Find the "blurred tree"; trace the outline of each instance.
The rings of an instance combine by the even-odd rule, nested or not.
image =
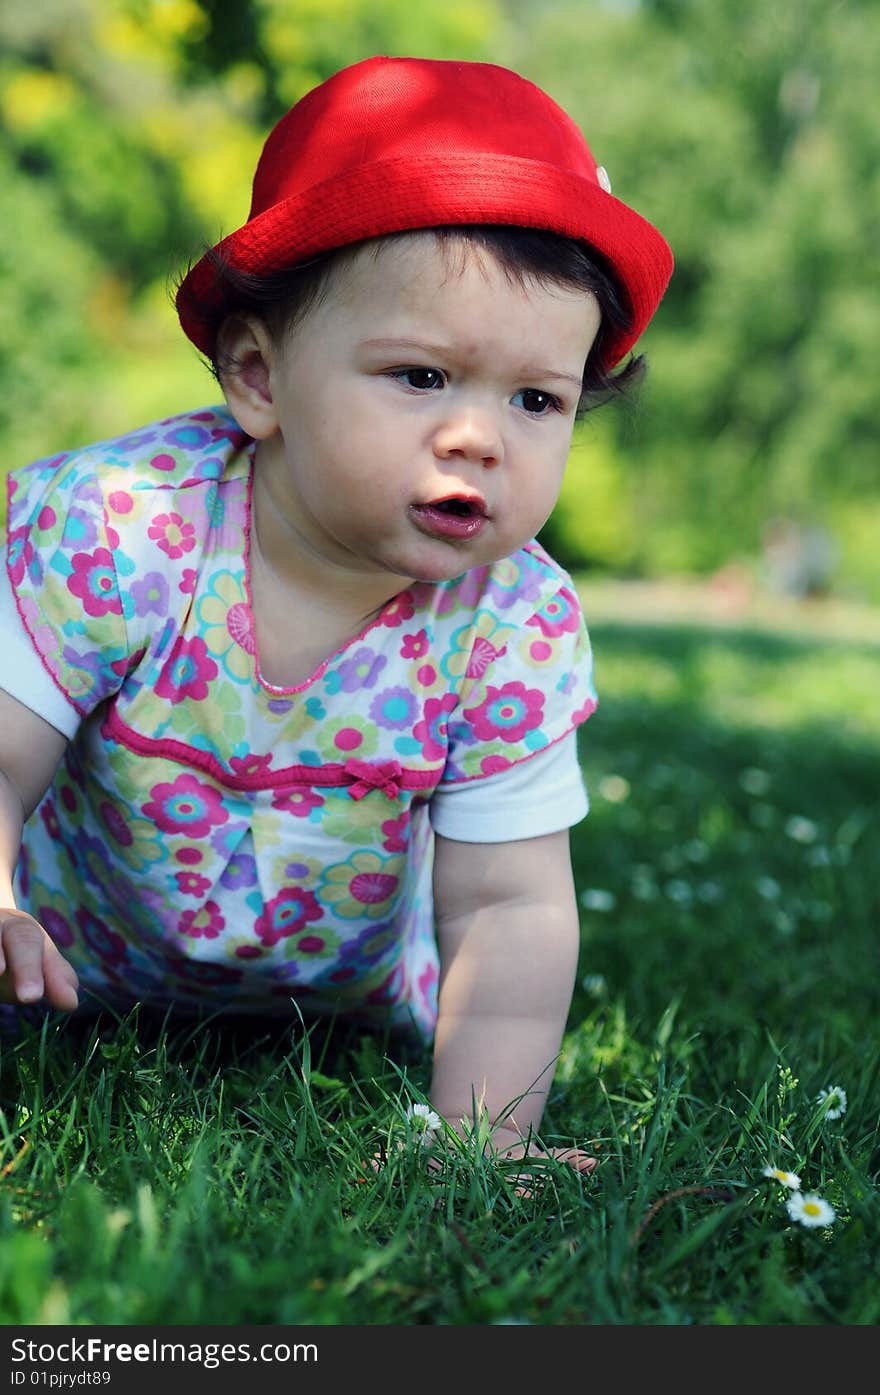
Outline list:
[[[866,0],[835,6],[816,0],[643,0],[643,4],[546,5],[509,52],[514,64],[559,95],[578,118],[621,196],[658,224],[672,243],[678,265],[665,302],[644,341],[653,368],[641,412],[620,420],[616,441],[626,482],[617,492],[639,545],[619,551],[617,562],[647,570],[709,570],[737,553],[757,554],[768,519],[782,517],[824,523],[840,535],[842,564],[860,575],[863,587],[880,598],[880,571],[856,545],[853,523],[867,516],[880,525],[875,446],[876,396],[872,368],[880,341],[880,183],[872,90],[880,52],[880,7]],[[582,508],[589,513],[589,482],[583,477]]]
[[[366,0],[33,0],[29,5],[0,8],[0,159],[4,237],[0,250],[3,301],[0,317],[0,438],[6,467],[217,396],[217,388],[177,326],[168,292],[189,258],[247,217],[251,175],[268,127],[292,101],[336,68],[375,51],[442,53],[484,58],[499,16],[492,0],[456,0],[433,12],[396,0],[373,5]]]
[[[100,357],[92,336],[83,332],[84,310],[91,302],[98,275],[97,261],[83,244],[63,228],[49,185],[34,180],[17,169],[0,145],[0,285],[0,447],[7,466],[52,450],[52,426],[59,421],[75,433],[89,429],[88,380],[98,367]]]
[[[267,129],[291,102],[338,67],[376,52],[486,59],[510,65],[547,88],[577,118],[620,196],[658,224],[673,245],[677,268],[664,304],[643,340],[651,372],[635,412],[606,408],[580,428],[563,497],[547,537],[569,563],[644,572],[710,570],[739,555],[757,557],[770,519],[822,522],[837,536],[841,575],[880,599],[873,367],[880,337],[880,198],[873,88],[880,50],[880,7],[872,0],[775,0],[451,0],[443,7],[416,7],[407,0],[34,0],[0,8],[0,142],[4,235],[0,256],[0,440],[7,465],[216,397],[216,386],[178,330],[167,292],[187,258],[246,218],[252,170]]]
[[[118,3],[112,9],[96,0],[40,0],[27,6],[0,9],[0,160],[3,169],[4,235],[0,264],[4,290],[0,347],[0,432],[6,466],[129,426],[141,403],[157,414],[173,408],[177,378],[203,379],[205,371],[192,359],[193,372],[178,375],[163,353],[163,333],[158,331],[157,302],[172,331],[163,287],[203,225],[202,211],[190,198],[181,141],[168,140],[168,126],[186,133],[177,102],[177,54],[183,30],[198,8],[181,0],[163,4]]]

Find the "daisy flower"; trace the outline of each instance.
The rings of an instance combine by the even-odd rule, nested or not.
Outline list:
[[[442,1123],[439,1115],[428,1106],[420,1103],[416,1103],[409,1106],[406,1112],[406,1120],[412,1126],[414,1133],[421,1135],[421,1146],[428,1146],[436,1133],[440,1130]]]
[[[833,1224],[836,1214],[830,1204],[816,1194],[803,1194],[799,1191],[795,1191],[787,1202],[787,1209],[790,1217],[806,1227],[825,1227]]]
[[[773,1179],[783,1186],[794,1191],[800,1191],[801,1179],[797,1174],[773,1167],[771,1164],[763,1169],[763,1176]]]
[[[833,1086],[820,1090],[816,1098],[817,1104],[824,1105],[824,1117],[830,1120],[839,1118],[846,1112],[847,1104],[847,1097],[845,1091],[840,1086]]]

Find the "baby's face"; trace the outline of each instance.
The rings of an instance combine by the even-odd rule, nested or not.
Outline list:
[[[261,437],[256,460],[272,499],[315,564],[386,579],[392,591],[413,580],[443,581],[512,553],[540,529],[554,506],[561,486],[587,355],[600,324],[594,296],[562,287],[511,281],[490,255],[458,242],[443,247],[431,233],[419,233],[362,249],[332,277],[324,297],[269,355],[266,395],[272,412],[252,433]]]

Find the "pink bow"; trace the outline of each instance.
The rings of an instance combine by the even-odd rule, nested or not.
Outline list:
[[[356,800],[362,799],[371,789],[382,790],[389,799],[395,799],[399,793],[401,785],[402,769],[397,761],[374,765],[351,757],[344,766],[346,773],[354,777],[355,781],[349,788],[349,794]]]

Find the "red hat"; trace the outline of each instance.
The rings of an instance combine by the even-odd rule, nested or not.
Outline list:
[[[412,58],[372,57],[341,70],[309,92],[281,118],[267,138],[255,174],[249,220],[214,249],[239,270],[261,274],[279,270],[328,251],[381,235],[442,225],[489,224],[541,228],[588,243],[608,260],[628,298],[632,327],[609,342],[603,366],[609,369],[627,353],[652,318],[672,273],[670,246],[651,224],[610,193],[608,175],[596,163],[577,124],[544,91],[512,71],[493,64]],[[198,316],[197,303],[218,298],[216,271],[205,256],[187,273],[178,291],[177,306],[183,330],[202,352],[212,353],[211,332]]]

